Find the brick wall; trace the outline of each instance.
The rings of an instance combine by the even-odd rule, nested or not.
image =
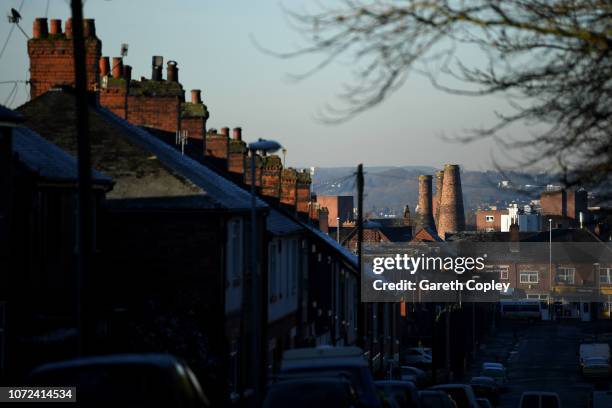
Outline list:
[[[61,32],[52,34],[47,32],[47,19],[35,19],[33,38],[29,39],[27,45],[30,62],[30,97],[34,98],[57,86],[65,85],[74,86],[75,77],[73,57],[74,53],[70,31],[66,34]],[[86,57],[86,67],[88,87],[91,91],[96,89],[99,82],[98,65],[101,54],[101,43],[95,34],[95,28],[93,20],[87,20],[86,24],[90,26],[86,31],[85,45]],[[42,26],[46,27],[41,30]]]
[[[290,168],[286,169],[283,169],[281,175],[281,185],[280,202],[296,210],[297,200],[297,170]]]
[[[229,172],[238,175],[245,175],[245,166],[251,164],[246,162],[247,156],[246,149],[246,143],[241,140],[231,139],[229,143],[228,164],[228,168]]]
[[[261,194],[271,198],[280,199],[281,187],[281,177],[282,165],[280,157],[274,155],[263,157],[262,176],[262,189]]]
[[[476,213],[476,231],[501,231],[501,215],[508,214],[508,210],[478,210]],[[493,217],[493,221],[487,221],[487,217]]]
[[[297,174],[297,183],[296,190],[297,200],[297,209],[298,213],[303,214],[308,214],[309,210],[310,199],[311,193],[311,177],[307,170],[303,170]]]

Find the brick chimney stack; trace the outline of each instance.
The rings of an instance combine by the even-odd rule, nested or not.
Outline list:
[[[436,171],[435,175],[436,187],[432,205],[433,211],[434,221],[437,229],[438,228],[439,212],[440,202],[443,185],[444,171]]]
[[[328,233],[329,231],[329,212],[327,208],[323,207],[318,210],[318,216],[319,230],[324,233]]]
[[[262,188],[261,195],[275,199],[280,199],[281,187],[281,182],[282,162],[279,156],[275,155],[263,157],[262,178]]]
[[[439,213],[438,234],[443,240],[446,233],[459,232],[465,230],[465,218],[463,202],[462,191],[460,176],[460,169],[458,165],[445,164],[442,192],[440,200]]]
[[[303,218],[307,218],[310,210],[311,192],[311,185],[312,181],[311,176],[309,171],[305,169],[297,173],[297,208],[298,214]]]
[[[295,211],[297,207],[297,178],[298,172],[292,168],[282,169],[281,176],[281,188],[280,201],[282,205],[283,205],[291,211]]]
[[[237,175],[239,181],[242,181],[244,176],[246,167],[250,167],[250,162],[247,161],[247,150],[246,143],[242,141],[242,129],[239,127],[235,127],[232,132],[232,137],[229,141],[229,151],[228,168],[229,172]],[[225,128],[229,134],[229,128]]]
[[[402,221],[403,225],[408,226],[412,225],[411,224],[411,214],[409,205],[406,205],[404,208],[402,217]]]
[[[32,38],[28,42],[28,52],[30,64],[30,97],[33,99],[55,87],[67,85],[74,87],[75,83],[72,36],[72,23],[70,19],[66,21],[64,33],[61,29],[61,19],[51,19],[51,32],[49,32],[48,22],[47,18],[36,18],[33,24]],[[96,38],[95,29],[95,23],[93,19],[84,20],[85,50],[86,68],[89,91],[98,88],[99,78],[99,66],[101,54],[101,42]]]
[[[435,229],[435,225],[433,217],[432,206],[432,175],[419,175],[419,193],[418,206],[415,223],[416,228],[426,228]]]

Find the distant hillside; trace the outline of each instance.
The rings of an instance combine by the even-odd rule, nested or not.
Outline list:
[[[461,176],[465,209],[472,210],[485,205],[504,205],[511,202],[525,203],[533,198],[537,198],[540,192],[550,180],[544,176],[538,175],[533,176],[517,173],[503,174],[493,171],[482,172],[478,171],[462,171]],[[437,169],[429,167],[406,166],[404,167],[370,167],[365,169],[365,205],[366,211],[389,214],[399,214],[407,203],[413,213],[417,203],[418,189],[418,175],[423,174],[433,174]],[[316,168],[313,181],[313,191],[318,194],[325,195],[356,195],[355,174],[356,168],[339,167],[337,168]],[[497,186],[504,180],[509,180],[511,185],[505,188]]]

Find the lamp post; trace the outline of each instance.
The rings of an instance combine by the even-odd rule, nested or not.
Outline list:
[[[251,240],[250,244],[251,248],[251,267],[252,321],[252,358],[253,366],[252,371],[255,403],[258,405],[262,398],[262,392],[266,370],[262,365],[262,347],[261,330],[261,322],[265,321],[266,316],[259,316],[260,305],[259,292],[259,272],[257,256],[257,236],[256,195],[255,158],[257,152],[272,153],[280,149],[281,145],[274,141],[269,141],[260,139],[256,142],[251,143],[247,146],[250,154],[251,186]]]
[[[548,311],[549,315],[549,319],[553,320],[552,319],[553,316],[551,308],[552,304],[553,289],[552,282],[552,218],[548,218],[549,224],[549,293],[548,300],[549,306]]]

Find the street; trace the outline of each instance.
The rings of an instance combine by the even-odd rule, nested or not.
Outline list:
[[[572,321],[527,323],[504,321],[503,325],[482,349],[472,367],[472,374],[476,375],[483,361],[494,361],[498,359],[505,361],[508,371],[508,386],[500,401],[500,407],[514,408],[518,406],[521,394],[526,391],[551,391],[559,394],[563,407],[587,407],[589,393],[596,383],[583,380],[577,369],[577,351],[582,339],[597,332],[602,333],[612,331],[608,322],[593,323]],[[609,386],[609,380],[604,386]]]

